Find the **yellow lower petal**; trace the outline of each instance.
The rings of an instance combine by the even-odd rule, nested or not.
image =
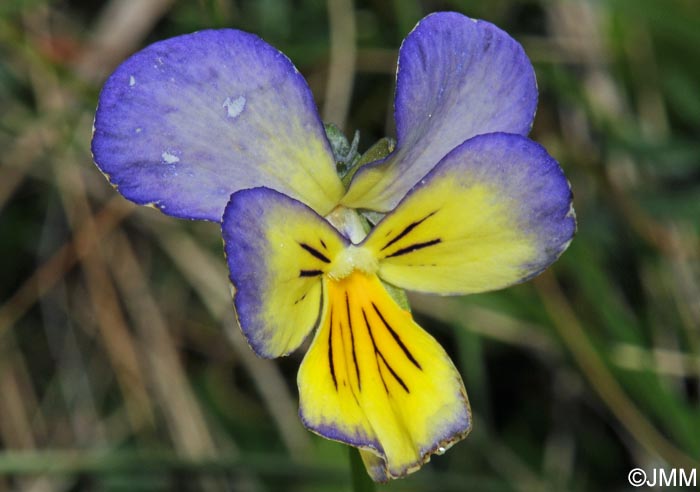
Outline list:
[[[376,458],[365,452],[363,458],[370,474],[377,482],[403,476],[417,469],[435,453],[439,453],[467,435],[471,426],[471,417],[466,392],[458,372],[441,346],[413,320],[410,313],[400,308],[391,298],[377,277],[356,271],[340,281],[325,278],[324,286],[327,296],[327,308],[311,347],[300,368],[298,379],[302,420],[309,429],[325,437],[347,443],[371,452]]]

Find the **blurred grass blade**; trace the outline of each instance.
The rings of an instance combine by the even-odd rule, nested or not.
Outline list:
[[[353,492],[375,492],[376,488],[374,483],[369,476],[359,453],[359,450],[351,446],[347,446],[350,466],[352,489]]]

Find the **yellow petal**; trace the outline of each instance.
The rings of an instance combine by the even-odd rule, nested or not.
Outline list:
[[[406,289],[441,294],[467,294],[497,289],[526,280],[540,272],[559,257],[568,245],[575,231],[570,188],[559,166],[542,147],[524,137],[502,134],[491,134],[472,139],[451,153],[403,199],[401,203],[376,226],[362,245],[373,253],[379,262],[379,276],[390,283]]]
[[[237,192],[232,197],[225,211],[222,228],[231,281],[235,287],[234,302],[242,329],[251,347],[262,357],[275,357],[286,354],[298,347],[313,328],[319,318],[322,305],[322,293],[321,276],[331,267],[333,259],[346,248],[347,242],[336,230],[307,206],[281,193],[265,188],[256,188]]]
[[[301,419],[309,429],[325,437],[353,445],[372,453],[376,458],[364,453],[363,458],[373,479],[380,481],[405,475],[417,469],[430,458],[431,453],[441,452],[465,436],[470,431],[471,419],[467,396],[459,374],[441,346],[413,320],[410,313],[402,309],[393,301],[376,276],[356,271],[342,280],[324,279],[327,308],[311,347],[302,363],[298,376]]]

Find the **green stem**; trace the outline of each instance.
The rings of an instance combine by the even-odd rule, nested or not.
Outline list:
[[[374,483],[369,476],[365,468],[364,464],[360,455],[359,450],[348,446],[351,474],[352,492],[375,492],[376,488]]]

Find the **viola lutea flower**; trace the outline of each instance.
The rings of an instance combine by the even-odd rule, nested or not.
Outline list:
[[[369,473],[377,482],[404,476],[467,435],[472,425],[468,401],[460,375],[443,349],[396,301],[391,287],[444,295],[478,293],[520,283],[540,273],[566,249],[575,231],[571,191],[559,165],[541,146],[527,138],[535,114],[537,92],[533,68],[519,44],[494,25],[453,13],[440,13],[425,17],[407,37],[400,50],[395,102],[396,148],[382,159],[359,167],[346,188],[337,174],[333,154],[306,82],[286,57],[254,35],[234,30],[204,31],[156,43],[126,60],[105,83],[96,116],[93,146],[94,161],[123,195],[139,204],[151,204],[174,217],[220,221],[239,323],[252,349],[262,357],[278,357],[294,351],[316,330],[299,370],[300,418],[312,432],[359,448]],[[362,215],[367,211],[386,213],[372,228]]]

